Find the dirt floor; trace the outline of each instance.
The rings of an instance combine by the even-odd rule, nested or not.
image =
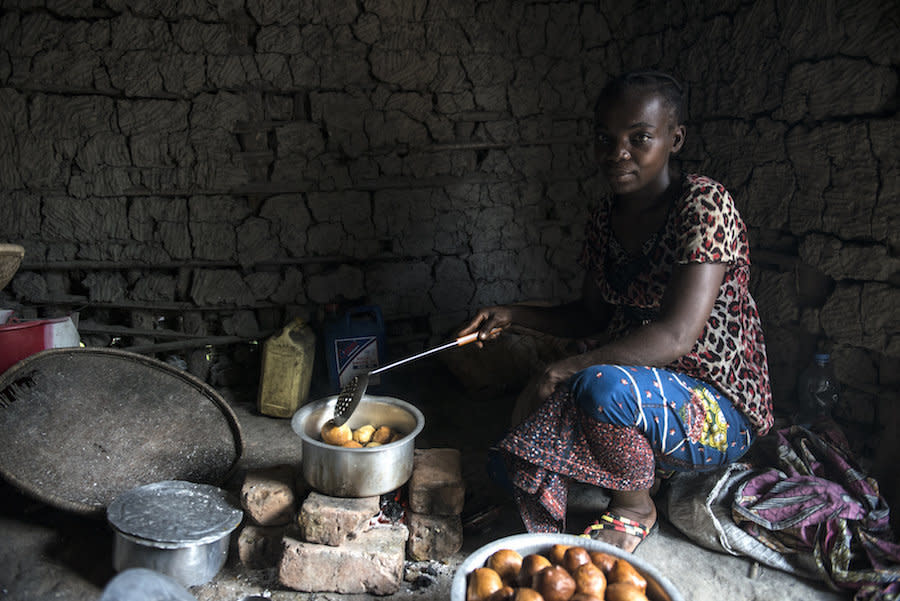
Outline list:
[[[456,569],[468,554],[496,538],[524,532],[513,506],[498,487],[491,483],[485,469],[487,447],[500,436],[512,398],[489,401],[472,399],[438,361],[426,360],[405,372],[402,384],[383,392],[413,403],[425,413],[426,426],[416,445],[421,448],[453,447],[461,450],[467,489],[464,521],[473,521],[478,516],[487,516],[464,530],[463,550],[443,562],[407,562],[405,581],[398,592],[387,597],[296,592],[279,585],[273,570],[247,570],[238,562],[233,548],[224,569],[209,583],[189,589],[190,596],[200,601],[248,601],[258,595],[276,601],[351,601],[377,598],[394,601],[449,599],[451,581]],[[96,601],[115,574],[112,568],[112,534],[106,523],[72,515],[24,496],[7,483],[0,483],[0,533],[0,601],[58,600],[63,601]],[[851,594],[831,591],[819,582],[799,579],[784,572],[754,565],[750,560],[700,548],[662,518],[659,531],[642,544],[635,554],[650,563],[677,587],[687,601],[745,600],[823,601],[851,599]],[[247,469],[286,464],[300,465],[300,441],[290,428],[290,420],[263,417],[255,410],[255,394],[251,393],[224,393],[241,423],[245,448],[238,473],[224,487],[236,491]],[[602,496],[582,495],[580,502],[577,498],[569,520],[574,529],[592,521],[591,516],[602,507]],[[146,597],[135,591],[128,601],[158,601],[167,597]]]

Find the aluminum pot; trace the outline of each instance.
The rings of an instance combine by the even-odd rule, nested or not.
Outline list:
[[[367,424],[387,426],[405,435],[394,442],[375,447],[355,448],[344,448],[324,443],[320,436],[321,427],[333,416],[337,395],[305,404],[292,417],[292,428],[302,439],[302,474],[312,488],[326,495],[338,497],[364,497],[381,495],[396,490],[406,483],[412,474],[415,438],[424,428],[424,415],[411,404],[394,397],[365,395],[347,423],[352,430]]]
[[[238,527],[244,515],[224,491],[213,486],[180,481],[162,481],[138,487],[118,496],[108,507],[107,517],[115,533],[113,556],[114,568],[118,571],[134,568],[144,568],[161,573],[187,587],[206,583],[218,573],[226,561],[229,549],[231,532]]]

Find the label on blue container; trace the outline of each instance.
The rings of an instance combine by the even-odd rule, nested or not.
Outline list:
[[[359,336],[344,338],[334,338],[334,355],[336,359],[340,387],[345,387],[355,375],[367,372],[379,366],[378,342],[378,336]],[[374,374],[369,381],[370,386],[380,384],[380,376]]]

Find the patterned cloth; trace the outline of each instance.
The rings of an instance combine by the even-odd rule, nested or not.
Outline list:
[[[646,438],[654,451],[657,470],[676,471],[711,469],[737,460],[747,451],[752,440],[752,431],[746,418],[715,388],[695,378],[661,369],[637,366],[599,365],[578,372],[571,380],[571,390],[578,406],[585,416],[604,423],[635,428]]]
[[[594,277],[604,299],[617,308],[608,333],[619,336],[653,318],[659,307],[674,265],[690,263],[727,263],[728,267],[717,299],[703,332],[690,352],[665,367],[712,384],[746,415],[757,434],[765,434],[773,424],[771,396],[765,346],[756,305],[749,291],[750,261],[746,230],[731,196],[720,183],[701,175],[686,175],[681,183],[682,191],[671,208],[665,226],[649,239],[638,256],[630,256],[615,239],[610,226],[611,198],[604,199],[593,214],[588,224],[580,262]],[[627,278],[618,277],[627,272]]]
[[[900,599],[900,546],[895,541],[889,525],[889,510],[874,480],[867,477],[853,459],[843,434],[833,422],[822,421],[810,430],[798,426],[776,431],[769,464],[774,466],[745,481],[736,491],[733,504],[733,518],[744,530],[770,548],[781,553],[811,553],[822,578],[834,586],[854,590],[856,601],[884,601]]]
[[[499,448],[505,452],[513,490],[524,524],[529,532],[555,532],[564,530],[568,488],[570,479],[613,490],[637,490],[651,488],[656,469],[679,471],[711,469],[736,460],[747,451],[753,436],[748,421],[728,400],[712,387],[696,379],[654,368],[627,366],[594,366],[576,374],[570,381],[571,389],[560,389],[531,416],[499,443]]]

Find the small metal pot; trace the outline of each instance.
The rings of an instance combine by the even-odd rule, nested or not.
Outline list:
[[[345,448],[324,443],[320,437],[321,428],[333,416],[337,395],[309,403],[295,413],[292,419],[292,428],[302,439],[302,472],[308,484],[317,491],[330,496],[343,497],[364,497],[381,495],[395,490],[405,484],[412,474],[415,438],[424,428],[424,416],[416,407],[402,400],[384,396],[365,396],[347,423],[352,430],[367,424],[388,426],[404,434],[402,438],[394,442],[375,447]]]
[[[218,573],[227,559],[231,532],[238,527],[243,517],[243,512],[235,507],[224,491],[213,486],[180,481],[164,481],[138,487],[119,496],[108,506],[107,517],[115,533],[113,559],[114,567],[118,572],[130,568],[146,568],[163,574],[188,587],[206,583]]]

